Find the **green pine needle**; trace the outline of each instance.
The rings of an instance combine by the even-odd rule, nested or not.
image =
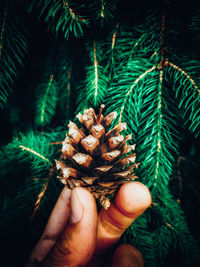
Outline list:
[[[0,154],[1,162],[1,166],[4,166],[2,170],[4,173],[9,172],[12,168],[12,162],[15,161],[14,167],[16,167],[17,162],[17,168],[23,168],[23,163],[28,163],[30,167],[30,177],[32,173],[42,172],[46,169],[48,169],[51,164],[50,158],[53,152],[53,147],[50,146],[47,138],[39,134],[35,134],[31,131],[25,135],[20,132],[19,137],[15,138],[7,145],[3,147]],[[9,168],[5,168],[5,166],[9,166]]]
[[[90,66],[86,66],[86,76],[85,80],[81,83],[81,85],[79,89],[80,93],[77,100],[78,103],[83,102],[82,106],[86,107],[90,105],[90,106],[97,107],[97,108],[104,102],[107,91],[108,81],[104,68],[101,65],[101,54],[99,54],[100,44],[96,45],[96,42],[94,41],[93,47],[90,51],[90,55],[91,61]]]
[[[111,86],[108,90],[107,98],[106,103],[108,107],[108,112],[114,111],[114,110],[118,112],[117,122],[129,122],[127,126],[129,131],[129,132],[133,134],[133,138],[135,141],[135,135],[137,131],[138,125],[138,116],[141,111],[137,109],[140,109],[142,98],[141,92],[138,89],[145,80],[153,76],[148,76],[158,67],[152,65],[148,60],[140,58],[133,60],[127,67],[122,68],[121,72],[115,75],[111,84]]]
[[[36,93],[37,95],[36,108],[36,113],[35,122],[36,126],[41,126],[43,127],[48,125],[51,121],[55,113],[56,106],[57,102],[57,88],[55,80],[53,74],[51,74],[46,82],[47,83],[42,83],[35,89],[37,89]]]
[[[66,0],[61,0],[57,1],[51,0],[45,0],[43,1],[41,0],[36,3],[31,3],[29,8],[29,12],[33,10],[34,6],[39,10],[39,18],[44,18],[44,22],[48,23],[48,30],[50,30],[57,36],[58,31],[59,32],[63,32],[64,38],[68,39],[70,35],[71,34],[75,36],[77,38],[81,37],[84,33],[84,27],[88,26],[89,22],[87,19],[79,14],[79,11],[81,7],[80,4],[78,8],[68,1]]]
[[[117,0],[102,0],[98,1],[89,1],[92,3],[89,3],[89,7],[91,10],[92,15],[93,15],[96,22],[101,26],[105,25],[104,24],[109,22],[114,16],[114,12],[116,11],[117,7]]]
[[[12,3],[13,6],[9,6],[10,3],[7,3],[8,6],[1,10],[0,11],[0,109],[4,106],[7,101],[9,93],[12,91],[12,87],[17,76],[19,71],[19,67],[23,65],[23,59],[27,51],[26,29],[25,28],[24,18],[18,16],[18,11],[19,7]],[[16,9],[13,15],[12,8]]]
[[[182,68],[170,62],[168,64],[169,66],[167,70],[171,74],[171,78],[174,82],[173,89],[174,89],[176,98],[179,102],[179,107],[181,111],[181,114],[185,122],[186,126],[188,126],[190,131],[191,131],[196,135],[194,136],[199,136],[200,132],[200,87],[199,70],[200,66],[199,61],[186,61],[188,65]]]

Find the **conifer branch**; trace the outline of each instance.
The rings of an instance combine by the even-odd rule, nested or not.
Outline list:
[[[147,33],[146,32],[144,33],[136,40],[132,46],[129,57],[128,61],[129,63],[132,59],[135,52],[135,51],[140,44],[140,42],[141,44],[143,40],[144,41],[147,36]]]
[[[13,15],[10,9],[9,2],[4,11],[2,9],[2,20],[0,32],[0,107],[2,108],[7,101],[8,96],[11,91],[12,87],[17,76],[19,71],[19,67],[23,66],[23,59],[26,53],[27,47],[27,41],[25,37],[26,31],[23,23],[25,19],[21,17],[18,21],[18,4],[17,2],[13,8],[16,8],[16,14]]]
[[[169,66],[168,65],[176,70],[178,70],[180,73],[181,74],[187,78],[190,82],[191,84],[198,93],[200,94],[200,89],[197,85],[196,83],[188,73],[178,66],[174,64],[171,62],[165,61],[165,66]]]
[[[3,46],[3,35],[5,30],[6,16],[6,11],[5,9],[3,16],[3,20],[1,29],[0,34],[0,58],[1,58]]]
[[[41,202],[41,201],[43,198],[48,187],[48,185],[52,176],[53,176],[54,171],[54,167],[51,163],[51,167],[50,168],[48,178],[47,176],[46,181],[43,186],[42,189],[39,194],[38,193],[37,199],[34,206],[34,211],[30,219],[33,219],[37,212],[40,206]],[[38,179],[40,179],[39,177]]]
[[[43,106],[42,104],[41,110],[41,114],[40,118],[41,124],[43,124],[45,120],[44,118],[47,102],[47,97],[49,93],[49,91],[53,81],[53,74],[51,74],[49,79],[49,83],[48,83],[44,97]]]
[[[94,98],[95,98],[94,102],[96,103],[96,99],[98,94],[98,64],[96,54],[96,44],[94,40],[94,67],[95,79],[94,83],[95,81],[95,87]]]
[[[193,37],[195,39],[197,40],[195,41],[199,41],[200,37],[199,29],[200,27],[200,8],[198,7],[195,11],[194,15],[191,20],[188,26],[188,29],[194,34]]]
[[[29,152],[30,153],[31,153],[42,159],[50,164],[50,160],[39,153],[28,147],[22,146],[24,145],[19,145],[20,148],[24,151],[24,150]]]
[[[159,69],[159,78],[158,93],[157,112],[157,117],[158,115],[157,122],[157,146],[156,151],[157,149],[156,160],[156,167],[155,172],[153,185],[153,189],[154,189],[157,183],[157,180],[160,173],[159,168],[160,168],[160,164],[162,145],[161,133],[162,129],[162,100],[163,80],[163,72],[164,52],[164,41],[165,21],[165,8],[167,7],[164,7],[163,12],[161,24],[161,36],[160,45],[161,57]]]
[[[102,58],[100,52],[99,54],[100,47],[101,49],[101,44],[98,44],[98,48],[96,42],[94,40],[92,49],[90,49],[90,51],[91,65],[86,67],[86,78],[84,82],[83,81],[79,89],[80,93],[77,100],[79,104],[80,103],[85,107],[88,105],[93,105],[91,106],[97,107],[104,102],[104,101],[106,94],[108,83],[108,78],[106,75],[105,69],[101,66],[100,58]],[[85,98],[85,101],[83,101],[83,98]],[[85,95],[84,97],[82,96]]]
[[[162,125],[162,93],[163,75],[163,71],[164,70],[160,69],[159,78],[158,95],[157,112],[158,116],[157,121],[157,146],[156,163],[156,167],[154,177],[153,188],[156,186],[157,180],[160,173],[160,169],[159,171],[160,165],[160,161],[162,145],[161,133]]]
[[[116,40],[117,31],[119,27],[119,23],[117,23],[116,28],[113,34],[112,38],[111,49],[114,50],[114,48]]]
[[[158,67],[156,66],[158,65],[154,66],[147,70],[138,77],[134,82],[126,94],[124,100],[123,98],[123,102],[120,110],[118,122],[120,123],[122,120],[122,118],[124,110],[125,104],[126,102],[128,97],[132,91],[135,86],[148,74],[153,71]]]
[[[43,127],[50,123],[55,113],[56,106],[57,102],[57,90],[56,83],[54,78],[54,74],[50,74],[48,80],[48,84],[44,83],[46,82],[40,84],[36,91],[37,97],[36,107],[37,107],[35,120],[36,126],[41,126]]]
[[[101,0],[101,13],[100,14],[102,15],[100,15],[103,19],[104,17],[104,0]]]
[[[116,9],[117,5],[116,0],[100,0],[98,1],[91,1],[93,2],[89,5],[91,9],[91,10],[94,14],[94,18],[102,27],[104,24],[104,22],[107,22],[114,17],[114,13]]]
[[[36,6],[39,10],[39,18],[43,16],[45,16],[44,21],[49,23],[48,24],[48,30],[52,30],[56,37],[58,32],[63,32],[65,38],[68,39],[70,35],[70,33],[73,34],[77,38],[81,37],[84,34],[83,29],[84,26],[88,26],[89,22],[86,18],[78,14],[76,10],[78,9],[73,6],[74,7],[71,6],[75,3],[69,3],[69,1],[65,0],[60,0],[56,1],[52,0],[43,0],[45,1],[40,1],[36,3],[31,3],[28,11],[32,11],[34,6]],[[78,8],[81,8],[80,4]]]
[[[77,16],[79,15],[76,15],[74,11],[73,11],[71,7],[69,7],[69,5],[68,1],[64,0],[62,0],[63,2],[63,7],[64,9],[69,11],[70,16],[71,14],[72,19],[77,20],[81,20],[86,21],[83,19],[81,19]]]
[[[67,103],[66,108],[69,113],[70,110],[70,102],[71,88],[71,77],[72,71],[71,67],[68,71],[68,75],[67,90]]]
[[[53,68],[55,75],[57,95],[57,107],[56,112],[60,114],[59,116],[59,120],[62,121],[67,121],[65,120],[71,118],[73,110],[72,100],[74,97],[74,93],[71,92],[72,88],[76,87],[76,84],[74,84],[74,74],[72,66],[73,66],[73,61],[70,43],[66,43],[61,47],[60,52],[60,54],[58,58],[58,62],[55,69]]]
[[[115,30],[112,37],[111,50],[111,62],[110,75],[110,79],[112,78],[113,74],[115,71],[115,64],[114,51],[116,40],[117,32],[119,27],[119,23],[117,23]]]
[[[175,92],[175,96],[178,101],[178,106],[181,111],[180,115],[182,116],[185,121],[185,124],[189,126],[189,130],[193,132],[196,137],[200,134],[199,125],[200,127],[200,90],[198,85],[199,81],[198,68],[199,70],[199,62],[191,61],[192,67],[189,68],[189,72],[176,65],[167,61],[164,65],[166,65],[166,69],[171,72],[172,76],[171,74],[170,81],[173,77],[173,88]],[[191,77],[195,77],[195,81],[193,78]]]

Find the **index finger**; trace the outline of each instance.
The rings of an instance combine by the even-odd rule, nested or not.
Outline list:
[[[49,252],[56,242],[56,241],[58,237],[62,232],[67,222],[70,215],[71,209],[70,205],[71,203],[71,192],[72,191],[65,187],[64,188],[61,193],[51,214],[47,224],[41,238],[34,248],[29,258],[29,262],[25,265],[28,267],[28,266],[32,266],[37,265],[37,263],[42,261]]]
[[[108,210],[102,209],[99,215],[98,227],[97,234],[97,241],[95,251],[95,255],[100,255],[104,253],[109,248],[116,243],[127,228],[131,225],[133,221],[145,211],[151,204],[152,200],[150,192],[146,186],[139,182],[132,182],[122,185],[110,207]]]

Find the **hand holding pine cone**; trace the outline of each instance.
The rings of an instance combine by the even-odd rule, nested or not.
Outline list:
[[[106,210],[110,205],[110,200],[122,184],[134,180],[136,177],[132,171],[140,164],[135,163],[136,155],[131,152],[135,149],[135,145],[128,145],[127,141],[132,139],[131,135],[124,136],[119,133],[126,129],[126,123],[120,123],[110,130],[109,129],[112,122],[117,116],[117,112],[113,112],[103,117],[102,112],[104,106],[102,104],[98,115],[97,116],[93,108],[84,110],[84,114],[78,114],[77,117],[82,125],[83,126],[79,129],[75,123],[71,122],[69,124],[69,137],[66,133],[66,138],[63,142],[62,153],[59,161],[56,160],[56,166],[60,173],[58,177],[67,187],[72,189],[78,186],[84,187],[88,189],[100,203]]]

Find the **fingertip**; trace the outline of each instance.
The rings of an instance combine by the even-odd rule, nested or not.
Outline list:
[[[128,216],[131,217],[136,217],[143,213],[151,204],[152,202],[152,198],[149,189],[143,184],[139,182],[135,181],[136,182],[125,183],[127,184],[122,185],[120,189],[115,198],[115,204],[119,210],[120,210]]]
[[[77,187],[71,192],[75,192],[75,193],[83,206],[84,207],[88,208],[87,209],[91,207],[93,208],[95,207],[96,209],[96,204],[95,200],[93,196],[88,190],[81,187]]]
[[[95,212],[96,204],[94,198],[90,192],[83,188],[75,188],[72,190],[71,197],[71,213],[69,222],[72,224],[78,223],[81,219],[83,215],[84,209],[89,209],[89,211],[94,213]]]
[[[62,191],[60,195],[60,197],[64,202],[68,202],[71,196],[71,190],[69,189],[65,186]]]

